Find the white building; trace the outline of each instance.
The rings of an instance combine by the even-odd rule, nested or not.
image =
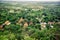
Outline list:
[[[41,29],[45,29],[46,28],[46,24],[48,23],[45,22],[43,22],[39,25],[41,25]]]

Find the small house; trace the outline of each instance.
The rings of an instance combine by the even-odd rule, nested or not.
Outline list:
[[[46,24],[48,23],[45,22],[43,22],[39,25],[41,25],[41,29],[45,29],[46,28]]]
[[[23,28],[27,28],[28,27],[28,23],[26,21],[23,26]]]

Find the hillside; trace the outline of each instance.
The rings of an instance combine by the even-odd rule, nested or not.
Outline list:
[[[59,2],[5,2],[1,1],[0,4],[0,40],[60,40],[60,6]]]

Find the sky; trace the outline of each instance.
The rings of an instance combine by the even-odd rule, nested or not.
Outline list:
[[[0,0],[1,1],[60,1],[60,0]]]

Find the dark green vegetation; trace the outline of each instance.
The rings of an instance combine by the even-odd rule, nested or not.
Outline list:
[[[0,30],[0,40],[60,40],[60,6],[58,5],[53,5],[43,6],[39,6],[39,8],[37,7],[36,9],[36,6],[30,6],[33,8],[29,8],[29,5],[28,8],[19,6],[18,5],[14,6],[16,5],[6,4],[2,4],[1,2],[0,7],[0,25],[1,25],[6,21],[8,20],[12,23],[9,25],[5,25],[4,30]],[[44,25],[46,26],[46,27],[42,29],[43,26],[42,27],[41,23],[47,23],[42,25]],[[25,20],[23,21],[21,22],[23,23],[19,22],[19,19]],[[24,27],[25,22],[27,25],[28,26],[25,25]],[[25,27],[27,28],[24,28]]]

